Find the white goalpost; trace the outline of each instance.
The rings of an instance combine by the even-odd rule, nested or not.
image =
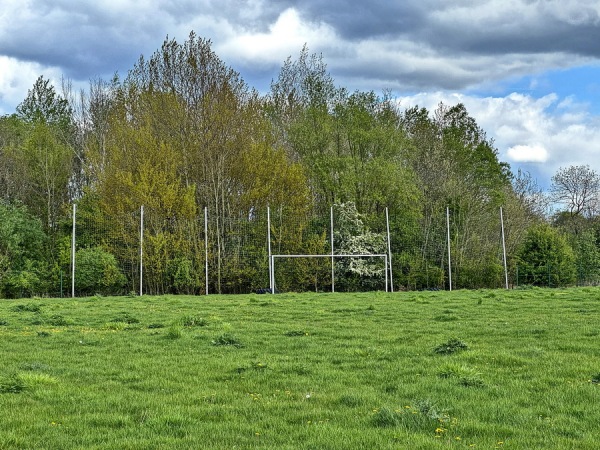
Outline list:
[[[270,255],[270,262],[269,266],[270,274],[270,287],[271,293],[274,293],[276,289],[275,272],[275,262],[277,258],[283,259],[284,258],[327,258],[331,259],[332,265],[331,282],[332,288],[332,292],[335,292],[335,271],[334,258],[367,258],[378,257],[384,259],[385,287],[385,292],[388,292],[389,281],[388,260],[388,254],[279,254],[277,255]]]

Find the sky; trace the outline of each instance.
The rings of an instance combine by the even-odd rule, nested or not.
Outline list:
[[[296,58],[305,44],[311,53],[321,54],[336,84],[350,90],[391,92],[402,108],[418,105],[433,111],[441,101],[449,106],[461,102],[494,142],[501,161],[509,163],[513,172],[527,171],[546,190],[557,170],[573,165],[587,165],[600,173],[600,1],[594,0],[277,0],[0,0],[0,115],[12,114],[41,74],[58,88],[65,77],[78,89],[86,89],[91,79],[111,79],[116,72],[123,78],[141,55],[148,56],[158,50],[167,36],[183,43],[193,30],[197,36],[211,40],[213,50],[251,86],[265,93],[287,57]]]

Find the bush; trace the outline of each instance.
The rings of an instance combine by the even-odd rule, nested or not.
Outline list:
[[[445,272],[442,268],[438,267],[423,259],[422,255],[414,255],[407,253],[401,253],[398,257],[394,259],[394,277],[399,284],[410,290],[439,289],[444,287]]]
[[[364,223],[364,217],[358,211],[353,201],[335,205],[337,213],[337,227],[334,233],[334,238],[336,245],[336,252],[343,254],[383,254],[385,250],[386,238],[384,234],[372,232]],[[381,289],[385,279],[385,266],[381,257],[374,258],[338,258],[335,263],[335,268],[338,279],[335,284],[339,289],[348,291]]]
[[[3,295],[7,298],[20,298],[29,297],[43,292],[45,288],[45,284],[44,280],[45,274],[43,270],[39,270],[33,262],[27,260],[26,267],[19,270],[10,270],[3,278],[1,284],[1,288]]]
[[[530,228],[518,253],[518,264],[519,276],[518,283],[536,286],[561,287],[574,283],[576,279],[575,258],[573,251],[564,236],[546,224]]]
[[[455,281],[457,289],[499,288],[504,286],[504,269],[503,265],[493,259],[496,256],[477,261],[475,260],[469,261],[456,269],[458,273]]]
[[[170,261],[167,265],[167,272],[175,293],[180,294],[192,294],[196,292],[199,287],[198,278],[193,266],[193,262],[189,259],[185,258],[177,258]]]
[[[47,275],[43,261],[47,238],[42,228],[41,222],[29,214],[26,207],[19,205],[11,205],[0,201],[0,294],[4,297],[11,298],[31,296],[42,292],[45,288],[45,283]]]
[[[116,259],[113,255],[98,247],[77,250],[76,257],[75,285],[78,293],[84,295],[91,295],[99,293],[107,295],[110,294],[121,293],[126,283],[126,279],[119,269]]]

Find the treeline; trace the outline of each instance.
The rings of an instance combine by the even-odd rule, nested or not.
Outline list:
[[[81,294],[130,292],[139,281],[138,254],[140,205],[145,207],[144,284],[148,293],[200,293],[205,291],[205,247],[211,269],[210,292],[248,292],[267,285],[266,208],[272,210],[271,243],[279,252],[308,254],[327,253],[331,249],[327,231],[331,206],[339,205],[339,229],[335,244],[339,251],[385,253],[385,210],[389,211],[395,285],[405,289],[443,288],[448,286],[446,212],[452,211],[450,255],[456,288],[499,287],[505,285],[498,210],[503,209],[508,263],[512,283],[564,285],[580,280],[597,283],[600,268],[598,220],[594,208],[569,209],[553,218],[546,217],[547,198],[527,174],[515,174],[499,159],[496,147],[462,105],[402,109],[389,93],[353,92],[335,85],[322,58],[304,48],[296,59],[288,58],[265,96],[253,89],[211,49],[211,43],[192,33],[183,44],[169,39],[148,59],[141,57],[124,79],[93,80],[85,92],[74,92],[67,81],[58,89],[40,76],[14,114],[0,118],[0,292],[1,296],[56,295],[70,279],[72,203],[78,204],[77,259],[80,271],[75,280]],[[280,280],[285,289],[327,289],[327,261],[297,261]],[[339,261],[340,286],[350,289],[375,288],[382,272],[358,263]],[[203,231],[204,210],[210,218],[208,234]]]

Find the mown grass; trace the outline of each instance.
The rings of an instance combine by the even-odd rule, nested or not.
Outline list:
[[[597,353],[600,331],[600,288],[542,290],[335,294],[293,294],[237,296],[50,299],[0,301],[0,449],[24,448],[155,449],[163,448],[372,449],[510,448],[597,449],[599,440],[600,360]]]

